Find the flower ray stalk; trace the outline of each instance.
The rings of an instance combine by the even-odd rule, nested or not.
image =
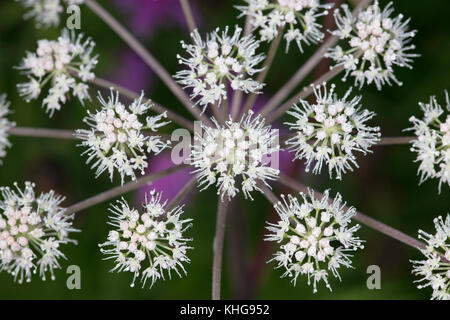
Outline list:
[[[18,127],[14,127],[8,131],[10,135],[17,136],[31,137],[48,138],[65,139],[74,140],[78,139],[74,135],[74,131],[70,130],[56,129],[38,128]]]
[[[408,144],[412,141],[416,139],[415,137],[382,137],[379,142],[374,145],[375,146],[384,146],[397,145]]]
[[[132,191],[152,182],[171,174],[181,170],[187,167],[187,165],[182,164],[180,165],[176,165],[167,169],[162,170],[155,173],[144,176],[136,180],[114,188],[108,190],[98,194],[85,200],[79,202],[67,208],[67,214],[75,212],[79,212],[100,203],[128,192]]]
[[[216,232],[214,242],[213,272],[212,277],[212,300],[220,300],[221,286],[222,261],[226,221],[226,217],[228,206],[229,205],[228,201],[222,201],[219,197],[218,204],[216,226]]]
[[[180,0],[180,3],[182,7],[183,13],[185,17],[190,33],[191,32],[196,29],[196,25],[195,20],[193,16],[191,7],[189,3],[189,0]]]
[[[263,70],[259,73],[256,82],[263,83],[273,62],[281,40],[284,27],[280,27],[278,31],[278,36],[272,41],[265,61],[263,65]],[[248,97],[242,110],[242,114],[244,114],[253,107],[257,97],[255,93],[251,93]]]
[[[381,137],[379,141],[375,144],[372,146],[385,146],[402,145],[409,144],[416,139],[416,137],[410,136],[406,137],[401,136],[397,137]],[[285,148],[287,147],[286,142],[288,140],[296,136],[296,133],[292,134],[291,132],[291,134],[280,136],[280,147]]]
[[[70,130],[58,129],[36,128],[22,127],[14,127],[9,130],[8,133],[13,136],[31,137],[42,138],[58,139],[67,140],[78,140],[74,135],[75,131]],[[158,134],[166,139],[170,139],[170,135]]]
[[[238,90],[234,92],[233,96],[233,100],[231,110],[231,115],[234,120],[236,120],[237,114],[238,116],[239,111],[242,106],[243,92],[239,90]],[[250,18],[251,17],[247,16],[245,22],[243,34],[244,36],[248,36],[249,35],[251,31],[251,27]]]
[[[294,103],[301,99],[305,99],[314,92],[314,88],[328,81],[341,72],[344,68],[340,66],[329,71],[320,77],[311,84],[305,87],[297,94],[282,105],[278,108],[272,113],[268,115],[266,119],[267,119],[268,123],[272,123],[285,114],[286,111],[291,108]],[[261,114],[266,117],[266,113],[262,111]]]

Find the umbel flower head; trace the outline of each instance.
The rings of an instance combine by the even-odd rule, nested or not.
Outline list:
[[[422,103],[418,103],[425,115],[421,120],[413,116],[408,120],[413,123],[413,127],[405,130],[412,130],[417,137],[412,143],[411,151],[418,153],[415,162],[419,162],[418,174],[420,175],[420,184],[429,178],[434,178],[439,179],[439,191],[440,193],[442,184],[446,184],[450,186],[450,103],[447,91],[446,92],[446,111],[438,103],[435,96],[430,97],[430,101],[428,104]]]
[[[70,91],[72,91],[72,95],[77,97],[82,104],[85,99],[90,99],[88,91],[88,86],[85,82],[92,80],[95,76],[92,71],[97,63],[97,56],[93,56],[92,52],[95,45],[93,41],[89,38],[83,40],[83,33],[76,36],[74,32],[64,29],[57,40],[39,40],[37,49],[35,53],[28,52],[22,62],[17,68],[23,72],[28,78],[28,82],[18,84],[19,94],[25,98],[27,102],[39,98],[43,88],[49,83],[50,87],[46,96],[43,101],[43,106],[51,117],[56,110],[60,110],[62,105],[67,101]]]
[[[161,136],[151,134],[170,122],[162,120],[166,117],[166,112],[156,116],[147,116],[144,122],[138,118],[147,113],[152,105],[151,101],[143,101],[144,97],[143,91],[139,98],[134,100],[131,105],[127,107],[119,101],[119,92],[114,93],[112,88],[109,97],[106,102],[99,92],[98,99],[103,107],[94,113],[88,112],[88,116],[84,118],[84,122],[91,126],[89,130],[81,129],[76,131],[76,137],[82,140],[79,146],[88,148],[84,153],[88,154],[87,164],[92,163],[92,168],[96,168],[96,178],[106,170],[112,182],[114,171],[118,172],[121,178],[122,185],[126,176],[136,180],[136,170],[143,174],[147,165],[147,154],[157,154],[169,146],[170,141],[163,142]]]
[[[301,204],[298,199],[292,195],[282,196],[283,202],[279,202],[274,206],[280,218],[279,223],[267,223],[267,228],[269,232],[266,236],[265,241],[274,241],[280,244],[280,248],[271,260],[277,262],[276,268],[282,268],[286,270],[281,277],[290,277],[295,286],[298,276],[303,274],[307,279],[308,285],[313,284],[313,292],[317,292],[317,283],[323,280],[327,288],[331,289],[328,281],[329,273],[341,280],[338,270],[341,266],[352,268],[350,259],[352,256],[348,252],[363,248],[362,241],[353,234],[361,227],[357,225],[350,226],[352,218],[355,214],[355,209],[351,207],[346,209],[339,192],[331,203],[329,199],[329,191],[325,191],[321,200],[317,199],[312,191],[308,189],[308,194],[300,193],[302,200]]]
[[[45,27],[58,26],[60,22],[60,16],[65,10],[64,6],[77,5],[82,4],[85,0],[15,0],[20,2],[26,9],[28,9],[27,13],[24,15],[25,19],[34,18],[38,27]]]
[[[6,148],[11,147],[11,144],[9,140],[9,130],[16,125],[15,122],[8,121],[7,117],[10,113],[9,106],[10,106],[10,102],[6,100],[6,94],[0,94],[0,164],[2,164],[2,158],[6,156]]]
[[[342,66],[345,70],[344,81],[350,74],[355,80],[355,85],[362,87],[365,83],[370,84],[374,82],[379,91],[386,83],[391,85],[391,80],[399,85],[403,84],[394,75],[394,66],[411,68],[412,58],[419,56],[408,52],[416,47],[410,43],[416,32],[408,29],[409,18],[405,22],[401,14],[395,17],[391,17],[393,10],[391,1],[382,11],[377,1],[360,13],[354,18],[347,5],[342,5],[342,10],[336,10],[334,14],[338,30],[331,32],[345,42],[344,47],[338,46],[329,49],[325,56],[333,59],[337,64],[333,67]]]
[[[426,258],[423,260],[410,260],[413,264],[413,269],[412,273],[422,278],[421,279],[414,281],[419,283],[418,288],[421,289],[429,286],[433,291],[431,299],[450,300],[450,216],[448,213],[445,220],[440,216],[434,219],[436,233],[431,235],[419,229],[419,238],[424,240],[426,243],[426,249],[421,249],[421,251]]]
[[[217,195],[231,199],[240,191],[237,185],[240,181],[242,191],[245,197],[252,198],[250,193],[255,190],[262,190],[257,186],[258,180],[268,186],[267,180],[277,180],[279,172],[276,161],[270,161],[276,159],[279,151],[278,130],[265,125],[264,120],[259,114],[256,118],[251,110],[247,115],[244,115],[240,121],[236,122],[230,119],[222,126],[212,117],[215,127],[210,127],[202,124],[202,132],[197,132],[190,160],[192,165],[196,168],[193,172],[197,174],[199,184],[203,190],[214,184],[218,187]]]
[[[2,198],[0,202],[0,271],[5,271],[13,276],[15,281],[21,283],[25,280],[30,283],[33,274],[39,270],[39,276],[45,281],[49,271],[52,280],[54,280],[54,270],[60,268],[59,259],[66,258],[61,249],[61,245],[72,243],[76,244],[75,240],[69,239],[69,233],[79,231],[72,227],[74,214],[66,214],[65,209],[60,206],[64,198],[57,195],[52,191],[36,196],[33,183],[26,182],[23,191],[15,183],[16,191],[8,187],[0,187]]]
[[[167,201],[161,203],[161,195],[153,190],[147,196],[141,213],[136,209],[130,208],[125,200],[118,201],[110,210],[113,215],[110,224],[116,228],[109,232],[108,239],[105,243],[100,244],[101,252],[109,256],[104,259],[114,259],[115,267],[110,271],[125,272],[130,272],[134,274],[132,288],[140,275],[143,288],[149,279],[150,287],[160,278],[164,279],[164,273],[167,272],[170,278],[173,271],[181,277],[181,273],[187,274],[183,265],[191,261],[186,255],[187,250],[192,248],[187,246],[187,242],[192,240],[184,237],[183,233],[193,224],[188,223],[193,219],[181,219],[182,207],[166,208]]]
[[[380,136],[379,127],[370,127],[365,124],[376,114],[365,109],[361,109],[360,102],[362,96],[356,96],[349,100],[351,89],[347,91],[343,98],[339,99],[334,90],[334,85],[328,90],[325,82],[323,85],[314,88],[316,103],[312,104],[305,100],[300,100],[301,106],[295,105],[287,113],[295,118],[295,122],[286,122],[290,129],[295,132],[295,136],[286,141],[289,149],[295,152],[295,159],[306,159],[306,171],[309,171],[314,162],[313,173],[320,173],[324,162],[328,167],[329,175],[333,178],[333,171],[337,179],[341,179],[343,174],[348,170],[352,171],[354,166],[358,167],[354,153],[356,151],[364,153],[372,152],[368,149],[378,141]]]
[[[233,90],[240,90],[246,92],[258,93],[263,85],[252,79],[251,76],[261,71],[257,66],[265,57],[261,54],[256,54],[256,50],[259,45],[259,41],[256,41],[252,35],[241,37],[242,28],[236,26],[234,32],[231,36],[228,34],[229,28],[228,25],[223,32],[218,29],[207,35],[206,40],[202,40],[197,30],[191,34],[194,44],[187,44],[182,41],[182,46],[190,56],[185,58],[178,55],[179,63],[185,65],[188,69],[177,72],[175,76],[178,82],[186,88],[192,88],[191,98],[199,100],[195,103],[203,106],[203,112],[208,104],[216,104],[219,108],[223,98],[227,100],[227,84],[229,84]]]
[[[322,27],[317,21],[320,16],[327,15],[329,10],[332,6],[331,4],[320,4],[321,0],[244,0],[248,4],[244,6],[236,6],[236,8],[242,12],[241,16],[245,15],[250,17],[250,22],[254,30],[258,29],[261,40],[270,42],[278,36],[280,28],[284,28],[285,32],[284,37],[287,43],[286,48],[287,53],[291,41],[295,41],[301,52],[303,51],[302,44],[310,45],[312,43],[318,43],[325,37],[321,31]]]

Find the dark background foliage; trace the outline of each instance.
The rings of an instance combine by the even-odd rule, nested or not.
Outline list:
[[[415,288],[409,260],[421,257],[418,251],[363,226],[359,235],[367,241],[365,249],[356,253],[354,260],[355,270],[341,270],[342,283],[335,279],[331,280],[332,294],[323,285],[315,295],[302,279],[295,288],[287,279],[280,279],[281,271],[272,269],[273,265],[264,263],[264,259],[272,254],[274,247],[264,245],[262,240],[264,220],[273,219],[273,213],[266,199],[258,195],[253,202],[237,201],[229,217],[224,262],[223,297],[229,298],[302,299],[418,299],[430,297],[430,290],[419,290]],[[156,283],[152,289],[130,288],[131,274],[109,274],[113,262],[103,261],[97,245],[105,240],[107,233],[107,203],[101,204],[77,214],[75,225],[84,232],[75,235],[79,245],[63,248],[69,260],[62,262],[62,269],[56,272],[56,281],[43,282],[35,277],[31,284],[16,285],[9,274],[0,273],[0,298],[22,299],[26,298],[97,299],[209,299],[210,294],[212,251],[217,203],[214,189],[192,195],[186,210],[186,215],[195,219],[195,225],[189,232],[195,248],[190,254],[192,262],[187,266],[188,276]],[[340,192],[345,200],[362,212],[414,236],[419,228],[433,232],[433,218],[447,213],[449,208],[449,189],[446,185],[438,196],[437,181],[429,181],[418,187],[417,166],[407,145],[374,147],[374,153],[360,159],[360,169],[345,175],[342,181],[330,180],[327,174],[316,176],[304,173],[300,165],[292,166],[292,174],[304,182],[322,191],[330,187],[333,193]],[[419,30],[414,42],[421,57],[415,59],[413,70],[396,70],[397,77],[404,82],[403,86],[385,87],[381,92],[372,86],[354,91],[363,95],[363,106],[378,113],[375,120],[381,127],[384,136],[404,136],[403,129],[409,127],[408,117],[419,114],[418,101],[428,101],[430,95],[437,95],[440,102],[444,101],[443,89],[450,88],[450,25],[448,21],[449,2],[440,0],[399,0],[394,3],[395,10],[411,18],[410,27]],[[39,190],[53,189],[67,197],[65,204],[69,205],[117,185],[116,179],[113,185],[105,176],[95,179],[92,171],[86,166],[74,141],[11,137],[13,145],[0,168],[0,185],[4,186],[28,180],[36,182]],[[43,38],[57,38],[58,29],[35,29],[33,21],[22,20],[24,9],[13,0],[0,2],[0,92],[6,92],[12,103],[13,114],[9,117],[20,126],[71,129],[79,128],[86,111],[74,98],[50,119],[41,108],[41,100],[28,103],[19,97],[15,85],[25,80],[13,67],[18,65],[26,50],[35,50],[37,40]],[[120,53],[128,47],[86,7],[82,7],[82,31],[95,39],[100,60],[95,74],[108,79],[122,65]],[[152,31],[151,36],[140,36],[140,40],[173,75],[178,69],[176,54],[181,52],[180,39],[188,40],[188,34],[183,27],[168,23]],[[218,1],[192,0],[196,7],[197,16],[201,18],[201,32],[207,32],[218,26],[243,24],[243,19],[236,20],[238,12],[233,6],[242,1]],[[294,45],[287,55],[280,49],[268,77],[265,95],[270,96],[313,53],[316,46],[311,46],[301,55]],[[159,79],[154,78],[151,87],[142,87],[151,98],[189,116]],[[66,268],[73,263],[81,267],[82,274],[82,290],[68,290],[66,286]],[[366,286],[367,275],[366,270],[369,265],[378,265],[381,269],[381,290],[368,290]],[[130,15],[114,1],[99,1],[124,24],[129,24]],[[335,78],[338,91],[343,94],[351,83]],[[322,73],[327,65],[321,65],[302,85],[307,84]],[[128,67],[131,77],[139,71]],[[274,191],[280,193],[288,191],[277,186]],[[137,2],[131,0],[129,6],[134,6]],[[94,98],[96,89],[92,87],[91,91]],[[127,195],[128,200],[134,199],[134,195]],[[95,101],[87,106],[95,108]]]

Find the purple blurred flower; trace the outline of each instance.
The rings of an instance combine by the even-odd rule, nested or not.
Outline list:
[[[129,24],[133,32],[139,35],[151,35],[158,27],[162,26],[166,27],[170,25],[175,25],[187,29],[187,25],[179,0],[115,0],[116,5],[129,16]],[[199,17],[196,13],[195,7],[192,7],[194,17]]]
[[[149,87],[153,82],[153,77],[148,67],[139,56],[138,56],[131,50],[126,49],[119,54],[118,61],[120,61],[119,65],[115,69],[113,75],[111,76],[113,81],[114,82],[132,91],[139,92],[144,89]]]
[[[190,173],[191,168],[187,168],[185,169],[171,174],[171,175],[161,178],[149,185],[140,188],[137,193],[137,197],[139,202],[144,201],[144,197],[146,193],[154,189],[158,192],[162,192],[162,200],[167,200],[170,202],[191,178],[192,176]],[[165,152],[153,157],[149,161],[149,166],[150,170],[147,170],[147,174],[150,173],[154,173],[168,168],[173,166],[170,152]]]
[[[135,34],[142,36],[151,36],[159,28],[164,28],[171,25],[176,25],[187,31],[188,29],[179,0],[115,0],[116,6],[128,16],[127,23]],[[154,79],[154,74],[139,56],[135,54],[132,50],[127,48],[120,53],[117,58],[119,62],[117,67],[112,77],[113,81],[131,90],[138,92],[151,86]],[[191,4],[196,21],[198,21],[197,9]]]

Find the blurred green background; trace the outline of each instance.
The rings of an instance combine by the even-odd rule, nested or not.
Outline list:
[[[280,279],[281,271],[264,262],[273,252],[273,247],[262,244],[264,222],[274,214],[266,199],[258,194],[253,202],[237,201],[229,217],[224,261],[223,298],[290,299],[428,299],[431,291],[415,289],[409,259],[420,258],[420,252],[363,226],[359,235],[367,241],[365,249],[356,253],[353,262],[355,269],[341,270],[342,282],[331,278],[332,294],[322,284],[317,294],[300,279],[295,287],[286,279]],[[0,273],[0,299],[210,299],[211,284],[212,244],[215,226],[216,194],[212,189],[194,195],[188,203],[185,214],[196,221],[188,233],[194,240],[186,277],[157,282],[152,289],[130,288],[131,274],[115,274],[107,272],[112,266],[112,261],[103,261],[98,246],[107,236],[107,203],[100,204],[77,214],[75,225],[84,232],[74,235],[80,244],[67,246],[64,251],[68,258],[56,274],[56,281],[43,282],[35,277],[31,284],[16,285],[9,274]],[[330,180],[326,172],[320,176],[305,174],[299,165],[295,165],[296,177],[320,191],[330,187],[333,193],[340,192],[345,200],[362,212],[415,237],[419,228],[434,232],[432,218],[449,212],[449,189],[446,185],[438,196],[437,181],[429,181],[418,187],[417,166],[407,145],[375,147],[372,155],[359,159],[360,169],[344,176],[343,181]],[[415,59],[413,70],[396,70],[397,77],[404,82],[403,86],[386,87],[380,92],[372,85],[361,90],[364,105],[378,114],[374,121],[380,125],[384,136],[399,136],[409,125],[408,118],[412,115],[420,115],[418,101],[427,102],[431,94],[443,102],[443,89],[450,89],[450,2],[439,0],[399,0],[394,2],[395,11],[411,18],[410,27],[419,31],[414,42],[421,57]],[[11,137],[13,145],[0,168],[0,185],[5,186],[28,180],[36,182],[39,190],[53,189],[67,197],[65,204],[69,205],[117,185],[119,181],[110,182],[106,176],[95,179],[74,141]],[[9,117],[20,126],[71,129],[79,128],[86,111],[74,98],[50,119],[41,107],[41,100],[28,103],[18,96],[15,85],[26,79],[12,66],[17,66],[27,50],[35,51],[37,39],[58,37],[58,29],[35,29],[33,20],[23,21],[24,10],[17,2],[0,1],[0,92],[6,92],[12,103],[13,114]],[[125,68],[131,76],[142,71],[123,65],[121,52],[128,48],[112,31],[87,8],[82,6],[82,31],[93,38],[97,44],[95,51],[101,56],[95,73],[105,78],[117,77],[116,68]],[[143,33],[138,37],[172,75],[178,70],[176,54],[181,53],[180,40],[189,40],[185,26],[168,19],[166,24],[153,25],[150,33]],[[226,25],[243,24],[243,19],[236,20],[238,12],[233,6],[243,1],[219,1],[191,0],[203,33]],[[293,45],[287,55],[281,47],[270,71],[264,93],[268,97],[302,65],[317,46],[308,47],[302,55]],[[143,90],[156,101],[189,116],[163,84],[150,73],[153,79]],[[136,5],[139,1],[117,1],[99,1],[124,24],[132,25],[132,10],[140,10]],[[66,267],[72,264],[80,266],[82,273],[82,290],[68,290],[66,286]],[[367,266],[376,264],[381,268],[381,290],[367,290]],[[306,85],[326,69],[326,64],[318,67],[302,85]],[[335,78],[339,93],[344,93],[351,83]],[[163,6],[166,0],[148,1]],[[276,193],[287,192],[276,185]],[[128,193],[127,198],[131,200],[136,197]],[[97,88],[91,87],[93,98]],[[96,108],[94,102],[87,107]],[[380,1],[383,6],[388,2]]]

